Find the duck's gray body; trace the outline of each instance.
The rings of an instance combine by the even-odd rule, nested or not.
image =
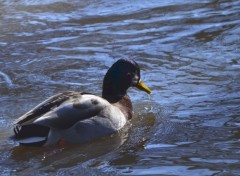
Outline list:
[[[110,103],[106,100],[98,96],[76,92],[64,92],[51,97],[42,103],[37,106],[32,110],[28,112],[19,118],[15,123],[17,125],[21,125],[23,129],[25,125],[37,125],[48,127],[49,131],[47,136],[24,136],[17,139],[21,144],[36,143],[44,141],[44,146],[53,145],[57,143],[61,140],[68,142],[75,143],[81,143],[93,140],[113,133],[119,130],[126,124],[127,120],[123,112],[115,105]],[[17,130],[14,131],[18,134]]]

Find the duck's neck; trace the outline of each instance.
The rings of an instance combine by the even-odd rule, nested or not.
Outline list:
[[[107,74],[104,79],[103,84],[102,93],[102,97],[108,100],[109,102],[114,103],[118,101],[124,96],[128,93],[127,92],[128,87],[122,83],[122,84],[110,76],[112,75]]]
[[[133,107],[131,101],[129,97],[126,93],[126,90],[124,94],[124,92],[117,93],[108,88],[104,89],[104,86],[103,88],[102,97],[115,106],[119,108],[128,120],[132,118],[134,112],[133,111]]]
[[[102,97],[107,100],[111,103],[115,103],[119,101],[120,101],[126,94],[127,96],[126,91],[122,91],[116,90],[118,91],[108,88],[110,87],[105,86],[107,87],[103,87]]]
[[[134,113],[132,104],[130,99],[128,95],[123,96],[119,101],[118,101],[112,104],[115,106],[119,108],[125,116],[127,120],[130,120],[132,117]]]
[[[115,106],[117,106],[123,113],[127,119],[131,119],[133,115],[133,109],[131,101],[128,95],[127,94],[127,89],[128,89],[130,85],[125,79],[121,78],[121,74],[117,71],[120,69],[118,69],[113,66],[108,70],[108,71],[105,76],[103,82],[103,86],[102,97],[108,101]]]

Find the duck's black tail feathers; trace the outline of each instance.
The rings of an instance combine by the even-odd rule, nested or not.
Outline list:
[[[26,125],[20,126],[22,125],[16,125],[14,128],[14,133],[16,134],[9,138],[13,140],[14,140],[20,143],[20,145],[31,146],[40,146],[44,145],[47,140],[48,134],[50,129],[47,127],[35,124],[29,124],[31,125]]]

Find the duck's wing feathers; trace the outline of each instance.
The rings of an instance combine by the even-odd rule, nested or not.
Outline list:
[[[77,92],[64,92],[55,95],[49,98],[38,105],[31,110],[24,114],[15,121],[14,124],[25,125],[30,124],[35,120],[46,113],[57,107],[61,104],[67,100],[71,97],[77,94],[75,93]]]
[[[105,107],[110,103],[100,97],[94,95],[81,93],[77,92],[64,92],[51,97],[34,108],[19,118],[15,123],[16,124],[25,125],[33,123],[57,129],[65,129],[70,127],[77,122],[82,120],[88,118],[92,117],[96,115]]]

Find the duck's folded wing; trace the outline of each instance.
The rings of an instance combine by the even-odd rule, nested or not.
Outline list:
[[[59,106],[64,102],[73,97],[79,96],[81,94],[78,92],[72,92],[68,91],[70,92],[65,92],[57,94],[49,98],[38,105],[34,108],[17,119],[14,123],[15,124],[25,125],[30,124],[35,120],[41,116],[45,114],[55,108]]]
[[[106,106],[110,105],[107,101],[100,97],[93,95],[88,94],[84,94],[84,95],[79,96],[69,99],[56,108],[53,109],[47,113],[33,121],[34,124],[37,124],[57,129],[66,129],[70,127],[79,121],[98,115]]]

